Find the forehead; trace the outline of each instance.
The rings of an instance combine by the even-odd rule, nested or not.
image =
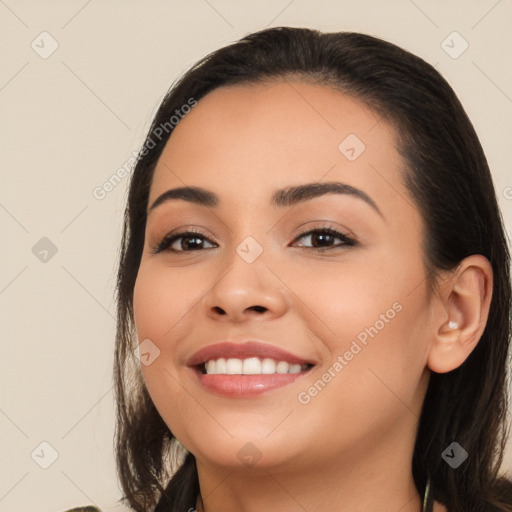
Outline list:
[[[210,189],[228,201],[267,201],[275,189],[308,182],[342,181],[379,197],[384,201],[396,200],[397,188],[401,188],[401,171],[403,163],[396,149],[394,129],[360,100],[329,87],[297,80],[276,80],[271,82],[220,87],[207,95],[180,121],[166,145],[156,168],[150,194],[150,203],[160,194],[170,188],[195,185]]]

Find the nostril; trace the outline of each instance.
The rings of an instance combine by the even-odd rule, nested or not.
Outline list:
[[[261,306],[254,306],[249,309],[252,309],[258,312],[263,312],[267,309],[265,307]]]

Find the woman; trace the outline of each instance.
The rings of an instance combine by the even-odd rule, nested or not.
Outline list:
[[[118,404],[116,438],[118,472],[128,505],[138,511],[302,510],[313,511],[512,511],[512,482],[498,475],[506,440],[506,376],[510,321],[509,254],[488,165],[474,129],[451,88],[432,66],[394,45],[368,35],[282,27],[257,32],[204,58],[174,84],[158,110],[133,172],[126,212],[118,280],[118,324],[115,371]]]

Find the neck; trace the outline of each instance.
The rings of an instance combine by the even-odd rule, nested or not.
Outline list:
[[[413,437],[402,436],[393,441],[388,438],[379,445],[364,449],[353,448],[326,460],[320,456],[316,461],[307,460],[304,464],[294,463],[292,468],[283,469],[281,464],[278,469],[270,467],[236,468],[229,470],[213,466],[198,460],[197,464],[201,493],[197,508],[198,512],[258,512],[262,510],[285,512],[364,512],[374,511],[385,512],[421,512],[423,496],[418,493],[414,484],[411,468]]]

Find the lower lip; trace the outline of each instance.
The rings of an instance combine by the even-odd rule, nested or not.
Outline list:
[[[310,370],[292,374],[272,374],[250,375],[202,374],[199,370],[194,369],[198,377],[200,384],[209,390],[219,395],[227,397],[244,398],[250,398],[259,396],[267,392],[283,387],[292,383],[301,377],[307,374]]]

